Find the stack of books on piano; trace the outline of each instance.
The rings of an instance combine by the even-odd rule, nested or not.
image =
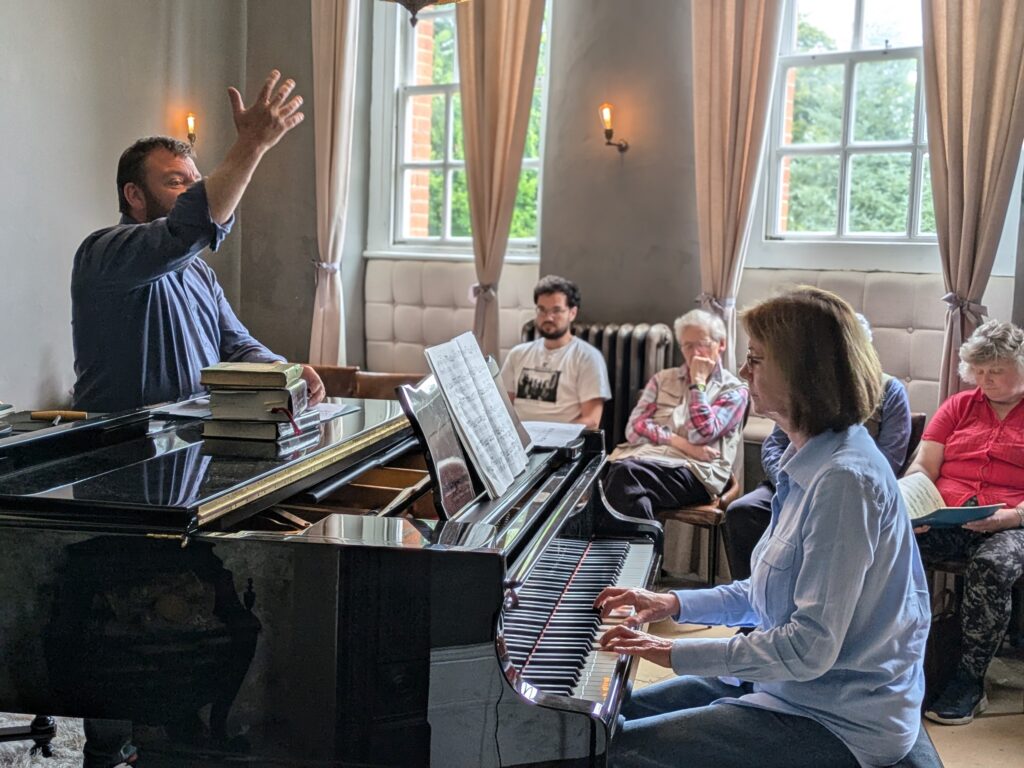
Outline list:
[[[219,363],[202,369],[200,382],[210,390],[211,418],[203,423],[204,447],[209,454],[262,458],[283,458],[316,445],[320,438],[320,417],[318,411],[308,409],[307,383],[301,378],[302,366],[296,363],[240,363]]]

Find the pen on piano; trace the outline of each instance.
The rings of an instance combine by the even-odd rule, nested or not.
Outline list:
[[[85,411],[59,410],[40,410],[30,412],[30,417],[32,420],[51,421],[51,426],[56,426],[62,421],[68,421],[83,420],[89,417]]]

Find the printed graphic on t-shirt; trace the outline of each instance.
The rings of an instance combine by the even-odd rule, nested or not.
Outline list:
[[[517,384],[516,398],[534,400],[552,403],[556,403],[560,371],[552,371],[540,369],[524,368]]]

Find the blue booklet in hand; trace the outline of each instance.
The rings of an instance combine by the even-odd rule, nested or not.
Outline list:
[[[963,524],[988,517],[1004,505],[998,504],[993,505],[962,507],[945,507],[937,509],[931,513],[913,520],[914,527],[927,525],[933,527],[944,527],[959,526]]]
[[[989,517],[1004,505],[998,504],[974,506],[950,507],[946,505],[934,483],[924,473],[916,473],[899,479],[899,487],[914,527],[926,526],[937,527],[952,527]]]

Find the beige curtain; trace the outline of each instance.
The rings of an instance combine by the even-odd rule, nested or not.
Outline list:
[[[339,365],[346,361],[343,294],[340,270],[345,235],[351,159],[358,21],[360,0],[311,0],[313,73],[313,118],[314,124],[318,259],[316,266],[316,291],[308,361],[313,364]]]
[[[924,72],[929,150],[937,232],[946,290],[947,315],[940,381],[940,400],[962,388],[957,372],[959,346],[981,322],[987,311],[981,303],[992,269],[1024,137],[1024,5],[1016,0],[923,0]]]
[[[750,230],[751,216],[767,126],[783,15],[783,0],[693,0],[692,7],[695,155],[701,274],[700,306],[718,313],[725,321],[729,337],[725,363],[730,370],[736,371],[736,299]]]
[[[536,76],[545,2],[541,0],[478,0],[458,5],[456,9],[458,37],[460,83],[468,189],[476,268],[474,332],[485,354],[499,355],[499,319],[497,293],[505,255],[518,185],[523,151]]]

